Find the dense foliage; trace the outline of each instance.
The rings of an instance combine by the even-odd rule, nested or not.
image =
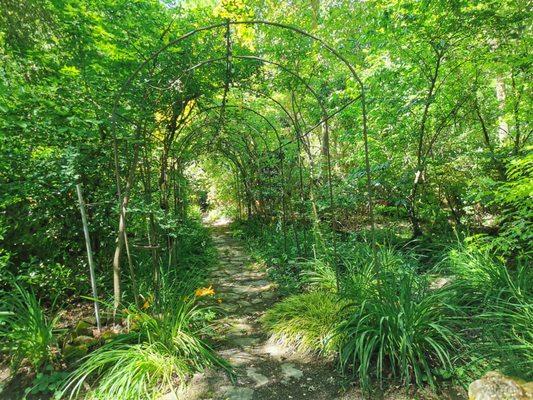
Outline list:
[[[406,385],[433,386],[446,379],[467,380],[493,367],[531,380],[533,346],[532,315],[533,168],[531,66],[532,25],[530,4],[508,0],[310,0],[281,1],[265,0],[26,0],[0,0],[0,335],[2,356],[15,373],[30,373],[26,393],[45,391],[84,396],[85,381],[91,381],[93,396],[104,398],[147,398],[185,383],[189,374],[211,365],[230,371],[227,363],[216,356],[209,344],[211,311],[193,303],[194,294],[216,262],[216,253],[200,218],[234,218],[233,233],[247,242],[252,255],[265,266],[286,298],[267,312],[262,322],[274,339],[303,351],[336,359],[343,370],[366,388],[393,379]],[[96,287],[104,329],[100,337],[78,327],[91,314]],[[94,255],[94,281],[90,281],[88,250]],[[86,236],[79,210],[86,212]],[[78,198],[75,185],[80,185],[82,202]]]

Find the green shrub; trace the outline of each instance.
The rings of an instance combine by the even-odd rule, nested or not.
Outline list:
[[[22,263],[16,275],[17,281],[32,287],[39,299],[44,300],[48,303],[67,300],[68,296],[77,293],[87,292],[89,288],[87,281],[87,275],[59,263],[55,262],[43,262],[33,258],[30,262]]]
[[[368,297],[373,295],[378,280],[375,274],[379,271],[388,271],[393,273],[401,271],[410,272],[417,270],[418,266],[415,258],[407,256],[399,251],[395,246],[381,245],[376,248],[375,253],[369,243],[362,243],[352,243],[350,249],[344,248],[339,257],[339,272],[335,272],[335,265],[330,261],[319,259],[315,259],[299,263],[302,267],[302,281],[311,288],[333,291],[340,290],[340,295],[348,298],[353,302],[361,302]],[[337,284],[337,275],[341,281]]]
[[[57,354],[57,342],[55,334],[55,329],[59,316],[51,318],[47,316],[33,292],[26,289],[15,283],[12,291],[5,294],[0,301],[4,309],[0,311],[2,315],[0,326],[1,351],[7,352],[15,369],[19,367],[23,361],[27,362],[34,370],[38,370],[45,365],[55,361]]]
[[[158,343],[124,344],[112,343],[102,347],[91,354],[69,378],[69,383],[66,388],[71,394],[70,398],[76,398],[88,377],[98,377],[97,386],[91,394],[92,398],[109,399],[151,399],[172,389],[174,385],[180,385],[187,373],[191,370],[186,361],[174,353],[173,349],[166,348],[163,344]]]
[[[308,285],[310,288],[334,292],[337,291],[337,274],[334,267],[328,262],[318,259],[306,261],[300,263],[302,270],[301,275],[303,283]]]
[[[511,269],[500,260],[494,257],[486,251],[471,249],[462,244],[451,251],[446,261],[445,273],[451,275],[453,279],[453,285],[457,291],[457,295],[461,298],[462,303],[482,309],[486,306],[492,304],[500,299],[508,299],[512,297],[525,298],[533,295],[533,273],[527,264],[521,264]]]
[[[507,267],[502,263],[492,257],[486,252],[474,250],[472,251],[463,246],[461,246],[451,251],[447,260],[448,264],[447,273],[452,276],[459,291],[464,294],[466,303],[483,303],[489,300],[491,296],[497,296],[500,291],[507,286],[509,277]]]
[[[273,339],[289,346],[302,353],[320,353],[329,354],[335,349],[335,340],[330,340],[335,327],[341,320],[346,302],[342,301],[334,293],[323,291],[314,291],[307,293],[291,296],[276,304],[266,312],[262,319],[263,326]]]
[[[494,304],[489,306],[487,310],[475,320],[483,325],[483,339],[480,347],[481,353],[490,364],[497,364],[497,367],[507,373],[529,381],[533,379],[533,303],[530,298],[514,298],[507,300],[498,301]]]
[[[85,383],[92,379],[97,383],[91,394],[97,398],[109,399],[114,398],[127,399],[150,399],[169,391],[183,383],[187,374],[211,366],[221,367],[229,372],[231,368],[226,361],[218,357],[202,337],[207,333],[202,314],[203,310],[194,304],[194,299],[188,299],[182,296],[175,295],[172,300],[170,296],[162,296],[159,306],[150,306],[149,311],[129,310],[127,320],[131,331],[117,336],[103,347],[88,355],[68,379],[63,390],[65,394],[69,393],[71,398],[78,396]],[[162,292],[170,294],[170,290]]]
[[[362,388],[369,388],[371,376],[375,376],[381,385],[385,376],[389,373],[406,385],[413,383],[421,385],[427,381],[433,386],[438,368],[450,369],[452,355],[460,341],[460,337],[454,331],[456,321],[453,315],[458,311],[449,301],[450,292],[447,288],[431,291],[411,273],[398,273],[384,272],[379,275],[376,295],[365,298],[359,305],[358,301],[351,315],[336,328],[336,335],[340,337],[340,364],[345,369],[351,369],[353,373],[358,375]]]

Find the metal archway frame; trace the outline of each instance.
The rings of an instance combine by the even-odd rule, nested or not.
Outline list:
[[[149,63],[156,60],[164,51],[201,32],[215,30],[225,27],[226,31],[227,52],[225,57],[227,69],[226,82],[221,113],[221,123],[224,112],[227,92],[229,89],[229,66],[231,62],[230,58],[240,58],[266,62],[270,61],[253,56],[236,56],[231,53],[229,42],[230,25],[239,25],[270,26],[288,31],[291,31],[308,38],[320,44],[321,47],[325,49],[346,66],[352,76],[359,86],[360,92],[359,96],[352,101],[359,100],[361,105],[362,119],[363,124],[362,129],[363,135],[365,162],[365,166],[367,181],[367,193],[370,221],[373,232],[375,227],[373,211],[373,201],[371,177],[369,154],[367,118],[365,88],[353,65],[333,47],[323,40],[301,29],[290,25],[262,20],[236,21],[227,20],[227,21],[198,28],[188,32],[173,40],[153,53],[141,63],[127,79],[116,94],[113,105],[113,109],[111,117],[113,134],[115,134],[116,116],[118,113],[119,102],[125,91],[132,83],[133,81]],[[330,185],[330,192],[331,202],[333,206],[333,196],[331,182],[331,160],[328,147],[328,178]],[[326,111],[325,125],[326,133],[328,135],[328,126],[327,122],[330,118]],[[199,67],[212,61],[208,60],[196,64]],[[276,65],[280,67],[279,63],[269,62]]]

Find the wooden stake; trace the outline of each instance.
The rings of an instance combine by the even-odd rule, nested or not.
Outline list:
[[[101,328],[99,310],[98,297],[95,276],[95,271],[90,239],[86,212],[84,200],[83,200],[81,184],[77,184],[76,187],[78,198],[83,227],[85,239],[90,275],[91,284],[94,301],[95,314],[96,320],[97,328],[100,332]]]

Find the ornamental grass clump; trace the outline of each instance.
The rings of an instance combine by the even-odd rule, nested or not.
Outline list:
[[[368,297],[361,302],[357,299],[350,316],[337,326],[335,334],[339,337],[340,346],[339,359],[341,367],[357,376],[363,388],[368,389],[372,378],[376,378],[381,385],[388,376],[401,381],[405,385],[413,384],[422,385],[427,382],[434,386],[438,369],[451,369],[453,353],[461,345],[461,339],[456,330],[456,316],[460,311],[450,300],[451,293],[445,288],[438,290],[429,290],[426,283],[418,279],[415,274],[406,272],[381,272],[378,277],[375,296]]]
[[[336,326],[341,320],[346,302],[342,301],[336,294],[325,291],[315,291],[291,296],[276,304],[266,312],[262,319],[263,326],[270,335],[272,340],[284,345],[297,352],[305,354],[316,353],[327,355],[332,354],[335,348],[335,340],[331,340],[332,334]]]
[[[4,295],[0,300],[3,308],[0,312],[0,351],[7,353],[15,370],[24,362],[37,371],[46,365],[56,361],[58,354],[58,344],[55,330],[60,315],[49,317],[46,313],[33,292],[15,283],[11,292]]]
[[[229,363],[216,355],[214,351],[204,339],[209,333],[204,319],[205,309],[196,305],[194,297],[175,296],[171,301],[171,296],[164,296],[158,305],[152,306],[146,310],[130,309],[126,320],[130,328],[129,332],[118,335],[102,347],[85,357],[77,368],[69,377],[63,389],[63,394],[76,399],[88,383],[92,390],[85,394],[96,398],[134,400],[155,398],[159,395],[173,391],[184,384],[188,375],[209,366],[219,367],[231,374],[231,369]]]

